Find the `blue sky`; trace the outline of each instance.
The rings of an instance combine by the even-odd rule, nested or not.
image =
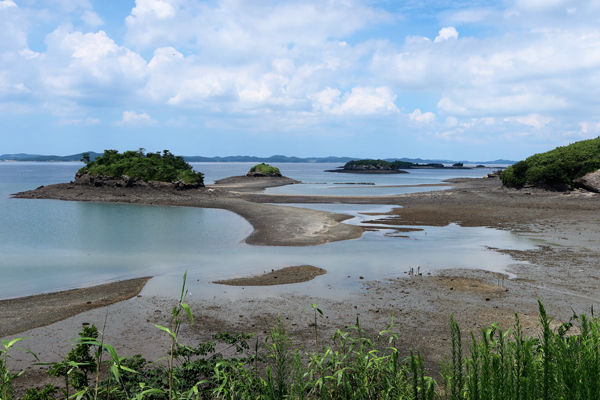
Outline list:
[[[246,1],[150,0],[124,1],[70,0],[0,0],[0,154],[20,152],[63,155],[90,150],[146,148],[150,151],[169,149],[176,154],[213,156],[282,154],[300,156],[410,157],[485,160],[500,158],[521,159],[537,152],[600,135],[600,3],[596,0],[545,0],[467,1],[431,0],[387,1],[363,0]]]

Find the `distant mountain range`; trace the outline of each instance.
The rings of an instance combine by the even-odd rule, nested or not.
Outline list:
[[[239,156],[214,157],[192,156],[183,156],[187,162],[252,162],[259,163],[263,162],[268,163],[338,163],[343,164],[349,161],[361,159],[354,157],[311,157],[303,158],[280,155],[276,155],[269,157]],[[16,154],[6,154],[0,155],[0,161],[23,161],[46,162],[65,162],[80,161],[83,153],[79,153],[66,156],[42,155],[20,153]],[[432,163],[453,164],[458,162],[466,164],[513,164],[517,161],[501,159],[490,161],[477,161],[436,159],[406,158],[386,158],[385,161],[394,161],[398,160],[422,164],[425,163]],[[91,161],[103,154],[90,151],[89,153]]]

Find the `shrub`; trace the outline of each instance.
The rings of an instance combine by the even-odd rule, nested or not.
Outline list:
[[[567,146],[557,148],[548,152],[536,154],[507,168],[500,177],[504,184],[510,186],[522,186],[527,183],[566,184],[571,185],[575,179],[600,169],[600,136],[599,138],[576,142]]]
[[[251,173],[260,172],[269,175],[281,175],[280,170],[277,168],[264,163],[262,163],[254,166],[248,171]]]

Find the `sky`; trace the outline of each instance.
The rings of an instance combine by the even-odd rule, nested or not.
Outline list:
[[[161,151],[167,149],[178,155],[226,156],[233,155],[344,156],[378,158],[408,157],[479,160],[520,159],[539,152],[600,135],[600,0],[405,0],[305,0],[301,1],[221,0],[0,0],[0,153],[65,154],[108,149]]]

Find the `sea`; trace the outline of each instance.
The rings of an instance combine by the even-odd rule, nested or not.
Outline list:
[[[243,295],[261,297],[291,292],[340,299],[364,289],[363,279],[394,279],[407,277],[411,268],[425,274],[443,269],[464,268],[503,272],[514,262],[508,255],[492,251],[488,247],[521,250],[534,249],[535,243],[512,232],[488,228],[467,228],[452,224],[445,227],[418,227],[424,230],[402,234],[408,237],[390,237],[391,228],[375,232],[365,232],[362,238],[307,247],[249,246],[243,241],[252,231],[252,226],[237,214],[224,210],[181,207],[22,199],[11,198],[11,194],[51,184],[71,181],[82,163],[0,162],[0,300],[89,286],[137,277],[152,276],[141,295],[178,296],[183,274],[188,271],[188,286],[194,297],[224,297],[233,300]],[[316,163],[274,164],[284,175],[304,183],[267,189],[266,193],[349,195],[385,195],[445,189],[452,186],[403,187],[403,185],[438,184],[453,177],[480,177],[499,167],[480,169],[411,170],[409,174],[365,175],[323,172],[340,165]],[[326,269],[327,273],[309,282],[260,288],[242,288],[213,284],[215,280],[253,275],[289,266],[309,264]],[[340,204],[286,205],[345,213],[354,217],[344,223],[358,224],[374,218],[363,213],[390,211],[391,206]],[[204,172],[207,185],[225,177],[245,174],[253,163],[192,163],[195,170]]]

